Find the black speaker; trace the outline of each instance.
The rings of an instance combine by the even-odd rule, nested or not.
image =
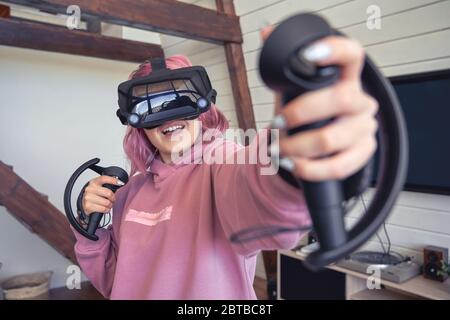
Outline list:
[[[424,277],[429,279],[443,282],[447,279],[447,275],[438,275],[438,271],[442,269],[443,261],[448,262],[448,249],[440,247],[432,246],[428,246],[424,248]]]
[[[346,274],[329,269],[325,269],[318,272],[314,272],[305,267],[301,260],[282,254],[280,256],[280,283],[280,298],[287,300],[346,300]]]

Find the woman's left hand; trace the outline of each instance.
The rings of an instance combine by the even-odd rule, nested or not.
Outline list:
[[[279,102],[276,108],[276,116],[272,123],[272,128],[280,129],[280,135],[279,146],[271,147],[271,156],[280,156],[279,165],[297,177],[309,181],[319,181],[345,178],[356,172],[366,164],[376,150],[376,140],[377,122],[375,118],[378,107],[377,101],[363,91],[360,77],[365,55],[362,47],[355,41],[347,38],[336,36],[330,36],[315,43],[306,50],[305,58],[320,66],[331,65],[339,65],[341,69],[341,79],[332,86],[303,94],[290,102],[281,109]],[[286,129],[292,128],[332,118],[336,120],[321,128],[309,130],[290,136],[286,136]],[[266,28],[263,32],[263,38],[266,38],[270,30]],[[279,95],[276,100],[281,101]]]

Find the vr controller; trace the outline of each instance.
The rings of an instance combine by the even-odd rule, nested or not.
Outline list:
[[[320,250],[311,253],[305,261],[306,266],[313,270],[319,269],[348,255],[371,238],[388,216],[398,195],[403,187],[407,170],[408,141],[405,123],[399,102],[390,84],[383,76],[369,57],[366,57],[361,79],[365,90],[379,102],[378,114],[380,143],[380,161],[376,191],[365,215],[350,229],[346,230],[344,222],[345,215],[343,182],[335,180],[319,182],[301,181],[301,185],[320,245]],[[314,14],[302,13],[285,20],[273,31],[265,42],[260,56],[259,65],[261,77],[267,86],[282,93],[284,105],[303,93],[333,85],[339,80],[340,71],[338,66],[317,67],[303,58],[303,50],[311,43],[325,37],[333,35],[343,35],[332,29],[324,19]],[[329,123],[331,119],[289,130],[289,134],[321,127]]]

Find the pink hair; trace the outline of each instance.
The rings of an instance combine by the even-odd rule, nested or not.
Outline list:
[[[151,143],[147,137],[143,129],[139,129],[128,126],[123,142],[123,145],[125,152],[131,163],[131,169],[130,176],[133,176],[138,171],[145,173],[152,160],[153,160],[156,149]],[[229,126],[229,124],[223,113],[218,110],[214,103],[208,111],[200,115],[198,119],[201,121],[203,131],[210,129],[216,129],[223,133]],[[182,55],[174,55],[166,59],[166,64],[169,69],[175,69],[192,66],[192,65],[188,58]],[[147,76],[152,72],[150,61],[146,61],[137,67],[139,68],[130,74],[129,79],[139,78]]]

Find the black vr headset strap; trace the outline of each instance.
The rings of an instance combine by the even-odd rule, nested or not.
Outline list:
[[[162,70],[167,69],[166,63],[164,58],[156,57],[157,58],[152,58],[150,59],[150,63],[152,68],[152,72],[159,70]]]
[[[117,109],[116,114],[116,115],[119,119],[121,121],[122,125],[127,125],[128,123],[126,116],[123,115],[121,110],[119,109],[121,108]]]

